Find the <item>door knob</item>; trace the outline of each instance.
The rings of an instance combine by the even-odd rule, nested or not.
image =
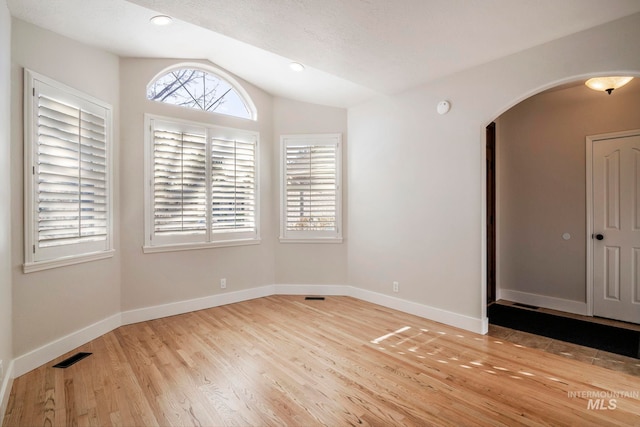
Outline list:
[[[602,240],[604,239],[604,235],[602,234],[596,234],[595,238],[598,240]]]

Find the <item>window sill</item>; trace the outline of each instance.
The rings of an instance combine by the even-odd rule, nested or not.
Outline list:
[[[343,243],[343,237],[317,238],[292,238],[280,237],[279,239],[280,243],[293,243],[316,244],[339,244]]]
[[[147,245],[143,246],[143,253],[154,253],[169,252],[193,250],[212,248],[227,247],[253,245],[261,244],[261,239],[257,238],[258,239],[249,239],[235,240],[221,241],[202,243],[194,243],[180,244],[156,246],[151,246]]]
[[[110,258],[114,257],[115,250],[111,249],[111,250],[82,255],[78,255],[51,260],[33,262],[23,263],[23,273],[30,273],[50,269],[93,261]]]

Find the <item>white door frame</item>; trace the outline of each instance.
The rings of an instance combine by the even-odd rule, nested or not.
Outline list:
[[[587,316],[593,316],[593,305],[594,301],[593,294],[593,244],[594,244],[592,236],[594,234],[593,225],[593,149],[594,143],[603,140],[622,138],[633,136],[640,135],[640,129],[588,136],[586,138],[586,232],[586,290]]]

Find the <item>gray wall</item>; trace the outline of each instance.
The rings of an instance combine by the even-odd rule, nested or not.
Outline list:
[[[11,208],[10,199],[11,189],[9,185],[1,185],[0,190],[0,358],[3,362],[5,373],[9,368],[9,364],[13,357],[12,344],[12,291],[11,268]],[[10,75],[11,51],[11,18],[5,0],[0,0],[0,93],[4,95],[0,99],[0,182],[5,183],[10,182],[10,109],[10,97],[5,95],[10,93],[11,85]],[[3,388],[3,378],[0,378],[0,416],[4,415]]]
[[[20,356],[120,312],[219,294],[219,278],[227,277],[227,292],[280,283],[346,283],[346,245],[282,245],[277,241],[279,208],[278,145],[275,139],[280,133],[301,132],[341,132],[346,135],[346,110],[278,100],[277,118],[274,117],[274,97],[238,78],[252,98],[258,110],[259,122],[209,114],[151,102],[146,99],[146,85],[160,71],[180,61],[151,59],[120,58],[18,20],[14,20],[11,78],[12,87],[11,112],[11,218],[13,222],[12,249],[11,266],[13,286],[13,324],[6,327],[9,342],[13,333],[13,357]],[[22,273],[23,251],[23,178],[22,83],[24,66],[110,103],[114,106],[115,207],[115,258],[26,274]],[[261,244],[257,245],[147,254],[141,252],[144,240],[143,125],[144,113],[148,113],[260,131]],[[318,259],[331,260],[333,269],[318,268]],[[286,262],[289,255],[294,259],[293,263]],[[12,358],[9,346],[7,360]],[[12,290],[8,279],[7,291]]]
[[[116,314],[120,311],[120,274],[119,215],[114,215],[114,241],[116,254],[113,258],[25,274],[21,271],[24,258],[23,205],[23,68],[25,67],[100,99],[112,105],[114,110],[113,136],[114,158],[118,157],[119,139],[119,61],[116,56],[82,44],[19,20],[13,20],[12,30],[11,107],[11,174],[13,303],[13,335],[14,355],[22,355],[52,341]],[[114,162],[114,213],[119,211],[118,175],[118,162]]]
[[[543,93],[526,100],[501,115],[497,121],[497,164],[499,260],[498,276],[501,289],[505,289],[586,303],[586,163],[585,136],[640,128],[640,78],[635,80],[609,95],[591,90],[582,84],[570,88]],[[562,240],[562,233],[570,233],[571,240]]]
[[[274,284],[274,258],[273,251],[276,235],[271,227],[275,194],[270,166],[273,157],[272,122],[273,118],[272,96],[240,79],[235,78],[249,94],[254,102],[258,112],[258,121],[254,121],[204,112],[146,100],[146,86],[155,76],[166,68],[183,61],[171,60],[124,58],[120,64],[121,85],[120,89],[122,110],[121,123],[121,190],[122,208],[120,212],[122,224],[122,311],[175,302],[267,285]],[[144,113],[148,113],[235,128],[241,128],[260,132],[259,148],[261,244],[254,245],[144,254],[142,250],[144,241]],[[227,290],[220,290],[220,278],[227,278]]]
[[[341,132],[346,135],[346,110],[320,106],[271,97],[263,91],[236,77],[252,98],[258,110],[258,122],[205,113],[152,102],[146,99],[145,89],[150,80],[163,69],[181,61],[132,58],[123,58],[120,62],[122,119],[121,169],[122,271],[122,307],[123,311],[274,284],[321,284],[346,282],[346,255],[345,244],[282,244],[278,242],[279,199],[279,135],[285,133]],[[260,199],[261,245],[256,245],[149,254],[142,253],[144,204],[143,183],[143,113],[149,113],[259,131],[260,135]],[[218,283],[222,277],[227,278],[227,289],[222,292]],[[327,261],[331,263],[331,269],[324,266]]]
[[[595,73],[640,72],[640,13],[630,17],[563,38],[447,77],[394,96],[383,97],[349,110],[349,241],[348,252],[349,284],[478,319],[485,315],[485,262],[484,137],[485,127],[503,112],[520,101],[545,89]],[[451,100],[452,110],[442,117],[436,113],[436,104],[445,99]],[[400,293],[392,294],[392,280],[400,281]]]
[[[347,223],[348,189],[346,183],[347,147],[347,113],[345,109],[321,106],[279,98],[274,99],[274,157],[272,167],[274,171],[275,209],[274,220],[270,225],[277,234],[279,231],[280,183],[279,179],[280,161],[280,136],[284,134],[317,133],[342,133],[343,173],[343,243],[338,244],[328,243],[311,244],[307,243],[277,243],[275,247],[276,261],[276,271],[275,284],[336,284],[343,285],[347,283],[347,261],[348,227]]]

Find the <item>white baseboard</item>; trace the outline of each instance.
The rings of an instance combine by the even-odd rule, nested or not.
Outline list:
[[[225,293],[194,299],[126,311],[122,313],[122,325],[124,325],[146,321],[185,313],[254,299],[272,295],[274,295],[273,286],[268,285],[260,287],[244,290]]]
[[[488,331],[488,319],[478,319],[417,303],[351,286],[341,285],[266,285],[260,287],[149,307],[124,311],[52,342],[14,359],[12,378],[22,375],[90,341],[123,325],[141,322],[248,300],[274,295],[298,295],[349,296],[369,302],[477,333],[484,334]]]
[[[8,402],[10,395],[11,388],[13,383],[13,378],[16,376],[13,371],[14,369],[14,361],[10,361],[4,372],[4,377],[0,386],[0,421],[6,413]]]
[[[436,308],[426,305],[405,300],[400,298],[367,290],[351,286],[341,285],[275,285],[275,294],[286,295],[325,295],[348,296],[414,315],[445,324],[481,334],[486,334],[488,330],[488,319],[478,319]]]
[[[481,334],[486,334],[488,330],[488,318],[483,319],[474,318],[445,310],[383,294],[378,293],[355,287],[350,287],[352,297],[393,309],[459,328]]]
[[[14,359],[14,377],[20,376],[62,355],[76,348],[113,330],[122,325],[121,318],[121,314],[118,313],[107,318],[51,342]]]
[[[351,286],[341,285],[315,285],[283,284],[278,285],[274,285],[274,295],[297,295],[320,296],[351,296]]]
[[[564,299],[542,295],[529,293],[507,289],[500,289],[499,298],[510,301],[564,312],[582,315],[587,315],[587,303],[578,301]]]

